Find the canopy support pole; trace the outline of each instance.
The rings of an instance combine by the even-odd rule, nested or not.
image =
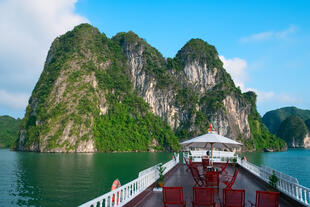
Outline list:
[[[210,143],[211,145],[211,164],[213,168],[213,144],[215,143]]]

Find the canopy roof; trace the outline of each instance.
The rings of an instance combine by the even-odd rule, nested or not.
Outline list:
[[[242,144],[226,137],[220,135],[213,131],[212,131],[208,133],[191,139],[183,142],[182,141],[181,146],[186,147],[192,147],[207,148],[207,146],[213,144],[213,147],[216,148],[232,148],[240,146]]]

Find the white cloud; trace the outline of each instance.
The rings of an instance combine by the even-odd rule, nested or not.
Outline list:
[[[53,40],[58,36],[73,28],[75,26],[83,22],[88,22],[87,19],[75,13],[75,5],[77,0],[4,0],[0,2],[0,29],[1,33],[0,44],[0,89],[8,94],[16,93],[19,94],[30,94],[43,68],[44,62],[49,48]],[[11,101],[19,101],[19,99],[7,99]]]
[[[282,31],[270,31],[253,34],[249,36],[241,38],[241,42],[244,43],[255,42],[259,42],[269,40],[274,40],[285,39],[289,37],[289,35],[290,35],[296,32],[297,28],[296,26],[292,25],[286,29]]]
[[[27,105],[28,100],[29,96],[28,94],[20,93],[10,93],[4,90],[1,90],[0,88],[0,105],[13,109],[25,109],[25,108]]]
[[[287,104],[285,105],[292,104],[296,104],[300,102],[301,101],[291,95],[283,93],[276,93],[272,91],[264,91],[253,88],[246,88],[245,91],[254,91],[257,95],[257,102],[259,103],[276,102],[280,104]]]
[[[247,66],[247,62],[244,60],[238,57],[230,59],[227,59],[223,56],[219,56],[219,57],[223,63],[224,68],[226,69],[228,73],[232,76],[232,78],[237,86],[240,86],[241,90],[245,88],[245,83],[248,79],[248,75],[246,71]]]
[[[223,65],[226,70],[231,76],[236,86],[239,86],[242,91],[242,92],[253,91],[257,94],[257,102],[260,103],[268,102],[272,101],[285,104],[293,104],[298,102],[298,100],[290,95],[288,94],[278,94],[272,91],[264,91],[254,88],[250,88],[246,87],[249,80],[249,77],[247,69],[247,61],[238,57],[232,58],[233,59],[228,59],[223,56],[219,56],[219,57],[223,63]]]

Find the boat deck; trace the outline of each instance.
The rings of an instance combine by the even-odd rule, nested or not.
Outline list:
[[[194,185],[194,181],[189,171],[186,171],[187,167],[184,165],[180,164],[168,174],[165,179],[165,186],[183,186],[184,198],[186,202],[186,206],[192,206],[192,188]],[[255,203],[256,194],[256,190],[260,190],[267,191],[267,185],[262,181],[246,171],[243,168],[239,167],[239,173],[235,183],[232,189],[245,189],[246,195],[245,200],[246,206],[250,206],[248,201]],[[126,205],[126,207],[132,206],[135,207],[158,207],[163,206],[162,197],[162,192],[153,192],[152,188],[148,188],[148,189],[136,198],[131,202]],[[280,207],[303,206],[297,203],[290,199],[281,193],[280,198]],[[220,186],[218,206],[221,206],[222,190],[226,185],[220,184]],[[228,165],[227,169],[229,174],[232,175],[233,173],[233,167]]]

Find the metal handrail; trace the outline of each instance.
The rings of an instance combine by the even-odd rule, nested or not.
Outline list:
[[[277,185],[277,189],[281,192],[293,199],[297,201],[303,205],[310,206],[310,189],[304,186],[300,185],[297,179],[278,171],[271,168],[265,166],[261,167],[254,165],[254,164],[247,161],[242,161],[239,157],[237,161],[242,168],[243,168],[247,170],[258,177],[259,178],[267,183],[269,183],[269,177],[273,174],[273,170],[274,171],[279,180],[278,179]]]
[[[159,173],[157,169],[158,164],[154,166],[140,172],[138,178],[112,191],[106,193],[98,197],[79,206],[80,207],[98,207],[98,203],[100,207],[122,207],[154,183],[159,177]],[[179,154],[175,154],[173,159],[169,161],[162,166],[166,167],[166,168],[163,174],[165,174],[168,172],[179,163]],[[114,202],[112,201],[114,196]]]

